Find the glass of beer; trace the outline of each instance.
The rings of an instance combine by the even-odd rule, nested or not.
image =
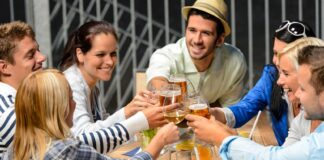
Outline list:
[[[210,114],[209,108],[210,108],[208,103],[206,99],[205,99],[200,96],[197,96],[190,99],[189,112],[191,114],[192,114],[204,117],[209,119],[211,115]],[[192,158],[197,159],[210,160],[214,159],[215,153],[213,146],[209,144],[207,144],[195,138],[195,135],[194,138],[194,146],[195,156]]]
[[[176,124],[176,125],[180,123],[180,122],[184,120],[184,118],[188,111],[187,110],[182,104],[182,99],[181,90],[180,86],[179,86],[175,84],[169,84],[161,88],[159,96],[160,105],[162,106],[165,106],[172,104],[179,103],[179,107],[175,108],[177,109],[168,110],[164,107],[163,114],[164,112],[164,118],[170,122],[172,122]]]
[[[177,74],[171,74],[170,78],[169,79],[169,83],[172,84],[176,84],[180,86],[181,88],[181,93],[183,97],[188,96],[193,96],[197,95],[196,89],[195,88],[191,82],[184,74],[179,73]]]
[[[178,73],[176,74],[171,74],[170,78],[169,79],[169,83],[171,84],[175,84],[179,86],[180,86],[181,90],[182,100],[182,102],[186,103],[188,97],[196,96],[196,92],[194,87],[190,80],[186,78],[184,74]],[[187,128],[187,120],[184,119],[182,122],[177,125],[178,127],[183,128]],[[185,107],[188,107],[188,105],[185,105]]]
[[[180,86],[181,88],[181,95],[184,96],[187,94],[187,81],[184,74],[172,74],[169,79],[170,84],[176,84]]]
[[[202,116],[209,119],[210,118],[210,114],[209,109],[210,108],[208,103],[207,100],[206,100],[200,96],[195,96],[197,97],[191,98],[189,104],[190,102],[189,108],[188,106],[190,114],[199,115],[197,116]]]
[[[212,160],[216,159],[216,152],[214,146],[206,144],[196,144],[195,146],[196,150],[195,148],[192,152],[191,160]]]

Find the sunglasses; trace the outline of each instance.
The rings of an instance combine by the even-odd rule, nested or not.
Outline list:
[[[277,30],[275,30],[276,33],[285,29],[287,29],[287,31],[291,34],[295,36],[300,36],[307,37],[306,33],[305,32],[306,28],[305,30],[305,25],[299,22],[296,22],[284,21],[279,27]]]

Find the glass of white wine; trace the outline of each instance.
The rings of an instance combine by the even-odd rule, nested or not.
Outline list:
[[[183,97],[181,93],[181,88],[179,85],[173,84],[169,84],[161,88],[159,96],[160,105],[163,106],[163,111],[164,117],[167,121],[172,122],[177,125],[178,124],[182,121],[183,121],[185,116],[188,112],[188,109],[182,104],[183,100]],[[177,108],[169,110],[167,106],[168,106],[175,103],[179,104]]]

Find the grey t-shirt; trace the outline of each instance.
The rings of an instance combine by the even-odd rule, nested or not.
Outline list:
[[[304,117],[304,112],[302,109],[299,114],[293,119],[291,125],[289,129],[288,136],[285,141],[283,145],[281,146],[285,147],[290,145],[300,140],[302,137],[307,136],[310,134],[311,120],[306,120]]]

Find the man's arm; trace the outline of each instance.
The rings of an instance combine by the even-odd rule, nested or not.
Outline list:
[[[236,133],[225,125],[215,120],[212,115],[210,119],[202,117],[188,114],[185,118],[189,121],[188,126],[192,127],[196,137],[197,138],[203,141],[217,145],[219,149],[222,159],[227,160],[227,159],[240,160],[249,159],[247,160],[261,159],[274,160],[278,159],[282,160],[289,159],[317,159],[324,156],[324,151],[323,153],[324,146],[322,142],[324,141],[324,132],[320,132],[313,133],[309,136],[305,136],[299,141],[288,147],[272,146],[265,147],[250,140],[250,139],[234,136]]]
[[[274,67],[275,66],[266,66],[264,69],[261,77],[253,88],[245,95],[241,101],[233,105],[228,107],[231,110],[235,117],[235,122],[234,126],[235,128],[240,127],[250,120],[252,118],[257,114],[259,110],[263,110],[269,104],[272,91],[272,85],[275,77],[276,71]]]
[[[123,144],[129,140],[132,135],[130,135],[126,128],[121,124],[118,123],[114,125],[114,126],[98,130],[98,131],[84,133],[77,137],[78,139],[86,144],[91,146],[97,150],[99,152],[104,154],[113,150],[117,147]]]
[[[160,127],[167,123],[163,116],[163,108],[158,106],[153,106],[137,113],[126,120],[119,123],[114,124],[113,126],[101,129],[96,131],[88,132],[82,134],[78,136],[79,140],[95,148],[98,152],[102,153],[106,153],[111,151],[118,147],[126,142],[138,132],[149,128],[153,128]],[[174,105],[172,106],[168,106],[168,110],[178,106]]]
[[[264,146],[256,143],[246,138],[239,137],[235,136],[231,136],[225,139],[220,147],[220,154],[223,160],[231,159],[248,160],[254,159],[263,160],[275,160],[280,159],[280,160],[303,159],[321,159],[324,155],[323,148],[324,148],[323,144],[323,140],[324,133],[315,133],[308,136],[304,137],[299,141],[291,145],[286,147],[276,146]]]

